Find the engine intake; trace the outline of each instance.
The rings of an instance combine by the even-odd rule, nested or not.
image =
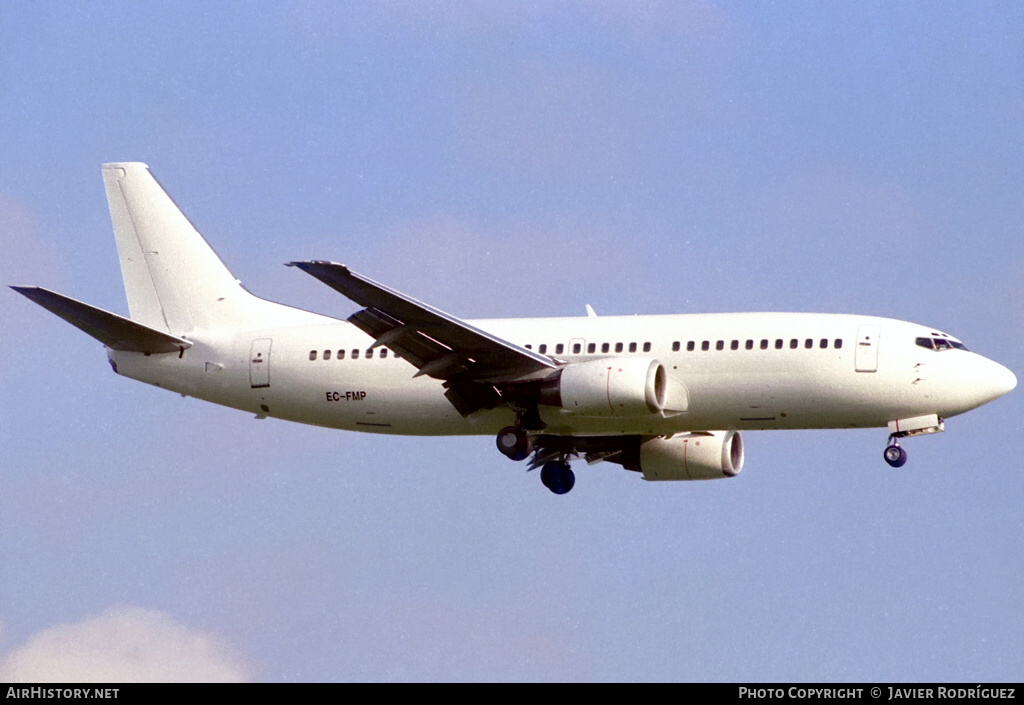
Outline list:
[[[718,479],[737,476],[742,470],[744,455],[741,434],[736,431],[715,431],[704,433],[679,434],[668,438],[656,438],[642,443],[639,449],[639,468],[645,480],[654,481]]]
[[[666,369],[657,359],[632,358],[605,358],[570,364],[563,367],[552,381],[545,383],[540,399],[541,403],[558,406],[568,413],[583,416],[610,417],[636,417],[660,413],[665,409],[667,380]]]

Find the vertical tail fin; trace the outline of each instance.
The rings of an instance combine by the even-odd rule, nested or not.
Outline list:
[[[103,175],[130,312],[132,319],[147,326],[179,335],[195,329],[240,322],[252,317],[257,299],[245,291],[187,218],[154,178],[144,163],[113,163],[103,165]]]

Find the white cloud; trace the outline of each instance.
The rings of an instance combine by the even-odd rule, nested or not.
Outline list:
[[[54,626],[35,635],[25,644],[0,658],[0,682],[241,682],[251,679],[251,669],[235,650],[217,635],[181,626],[165,613],[134,607],[117,607],[78,623]]]

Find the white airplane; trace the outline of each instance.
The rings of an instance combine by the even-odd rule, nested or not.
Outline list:
[[[615,462],[649,480],[695,480],[737,476],[743,467],[743,430],[888,427],[885,461],[901,467],[908,458],[898,439],[944,430],[944,420],[998,398],[1016,387],[1015,374],[934,328],[869,316],[796,313],[756,313],[598,317],[556,318],[461,320],[333,263],[324,261],[290,262],[363,307],[344,321],[257,298],[242,287],[142,163],[111,163],[102,168],[130,312],[128,319],[39,287],[11,287],[103,343],[115,373],[183,394],[268,417],[346,430],[413,435],[495,435],[499,451],[515,461],[531,457],[530,469],[540,467],[543,484],[558,495],[569,491],[576,482],[569,459]]]

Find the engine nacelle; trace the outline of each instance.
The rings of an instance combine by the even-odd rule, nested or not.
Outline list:
[[[639,467],[645,480],[651,481],[716,479],[737,476],[742,470],[744,456],[741,435],[736,431],[715,431],[707,433],[677,434],[669,438],[657,438],[642,443],[639,450]]]
[[[607,358],[569,364],[560,370],[558,378],[542,393],[541,402],[559,406],[565,411],[574,415],[604,417],[636,417],[661,413],[665,407],[667,376],[664,366],[655,359],[631,358]]]

